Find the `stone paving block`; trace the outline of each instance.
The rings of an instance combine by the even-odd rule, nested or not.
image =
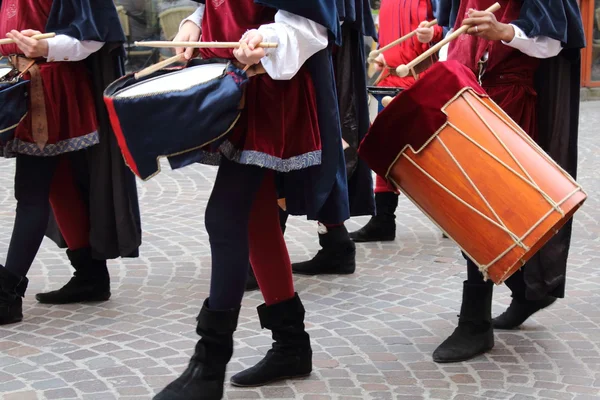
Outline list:
[[[600,279],[596,270],[600,262],[600,136],[595,133],[600,125],[599,103],[584,103],[581,114],[578,178],[590,197],[575,217],[566,298],[537,314],[515,331],[495,331],[496,345],[492,352],[465,363],[438,365],[431,361],[431,353],[455,328],[461,300],[460,287],[467,274],[459,251],[451,241],[442,239],[439,230],[402,195],[397,210],[397,238],[394,242],[357,244],[357,270],[352,276],[295,276],[294,281],[307,310],[306,325],[313,342],[313,373],[307,379],[284,381],[262,388],[235,388],[226,383],[226,400],[249,399],[352,400],[440,399],[473,400],[600,399]],[[100,400],[147,400],[184,370],[198,338],[195,329],[195,318],[209,290],[210,268],[210,248],[204,225],[204,212],[217,170],[197,164],[172,172],[165,163],[163,174],[138,185],[145,237],[139,259],[109,260],[113,298],[104,303],[51,306],[38,304],[32,294],[58,287],[73,274],[63,251],[45,239],[30,273],[30,287],[24,301],[25,320],[20,324],[0,327],[0,383],[3,400],[57,399]],[[236,338],[236,349],[226,377],[257,362],[271,346],[270,332],[260,329],[255,308],[264,302],[259,292],[246,295]],[[290,218],[285,239],[294,262],[311,258],[319,248],[315,224],[303,218]],[[0,255],[6,254],[15,204],[13,191],[14,161],[0,159],[0,205],[5,212],[0,212]],[[509,290],[501,285],[494,290],[493,315],[503,312],[510,302]],[[361,216],[345,223],[350,231],[360,228],[369,218]]]

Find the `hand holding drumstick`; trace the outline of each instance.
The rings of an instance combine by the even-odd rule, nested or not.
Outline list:
[[[498,21],[493,12],[487,11],[481,11],[469,9],[463,22],[463,25],[468,25],[472,26],[465,33],[492,41],[497,41],[501,40],[508,43],[512,41],[515,35],[514,28],[509,24],[505,24]],[[425,26],[423,21],[417,31],[417,37],[420,43],[429,43],[433,35],[433,28]]]
[[[5,35],[13,41],[26,57],[33,59],[48,56],[49,48],[48,41],[45,39],[37,39],[33,37],[37,35],[43,35],[38,31],[29,29],[21,31],[13,30]]]

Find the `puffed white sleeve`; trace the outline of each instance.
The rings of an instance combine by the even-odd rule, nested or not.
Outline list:
[[[264,42],[277,42],[279,47],[266,50],[266,55],[261,62],[267,73],[274,80],[288,80],[293,78],[308,59],[315,54],[328,46],[329,39],[327,29],[323,26],[306,18],[281,10],[276,13],[274,23],[260,26],[258,30],[263,37]]]
[[[191,15],[183,20],[180,24],[179,28],[181,29],[181,27],[186,21],[190,21],[197,25],[197,26],[201,28],[202,24],[202,20],[204,15],[205,9],[205,4],[199,4],[199,5],[195,12]]]
[[[562,49],[562,44],[558,40],[543,36],[538,36],[530,38],[518,27],[516,25],[510,24],[514,29],[515,33],[513,40],[510,42],[506,42],[502,41],[503,44],[514,48],[529,56],[540,59],[553,57],[559,54]]]
[[[52,38],[46,39],[48,44],[48,52],[47,61],[51,62],[60,61],[80,61],[85,59],[102,48],[105,42],[89,41],[82,41],[66,35],[58,35]]]

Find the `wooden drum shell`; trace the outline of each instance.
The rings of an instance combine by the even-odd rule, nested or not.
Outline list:
[[[482,98],[469,89],[461,92],[445,106],[444,111],[448,117],[447,123],[420,149],[404,148],[390,168],[387,177],[405,194],[469,256],[491,280],[499,285],[520,268],[567,222],[586,199],[586,195],[580,186],[545,153],[489,98]]]

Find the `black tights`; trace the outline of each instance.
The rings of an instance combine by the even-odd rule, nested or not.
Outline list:
[[[211,309],[225,310],[239,307],[243,297],[249,265],[249,244],[248,235],[249,217],[255,197],[265,175],[266,170],[255,166],[244,165],[230,161],[223,156],[206,210],[205,223],[210,242],[212,258],[212,272],[210,289],[209,304]]]
[[[516,272],[509,278],[505,282],[510,289],[513,297],[521,301],[526,301],[526,286],[524,278],[523,268]],[[476,264],[467,258],[467,281],[471,284],[480,284],[484,283],[483,276]],[[490,279],[486,282],[491,285],[492,283]]]
[[[17,155],[16,162],[15,187],[15,197],[17,201],[16,215],[5,267],[14,274],[22,277],[26,276],[36,256],[46,231],[51,210],[49,199],[52,181],[59,159],[58,157],[40,157],[24,155]]]

